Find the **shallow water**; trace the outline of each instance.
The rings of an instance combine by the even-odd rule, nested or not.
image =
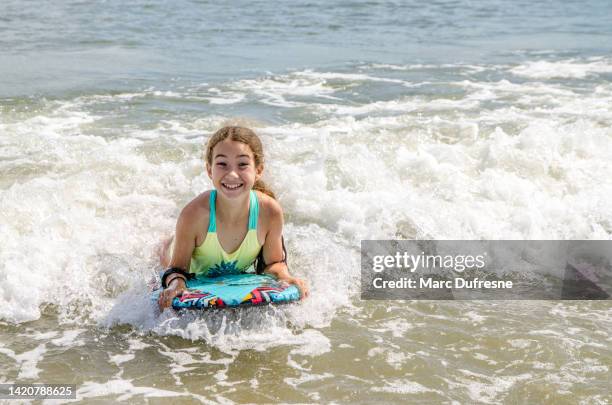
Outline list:
[[[192,402],[479,402],[607,403],[612,400],[609,388],[612,318],[609,302],[495,302],[361,301],[359,294],[359,246],[361,239],[611,239],[612,210],[607,197],[612,194],[612,71],[608,2],[518,3],[467,1],[437,2],[426,5],[404,2],[295,2],[278,5],[249,2],[228,9],[208,2],[106,2],[95,5],[68,0],[45,4],[7,1],[0,8],[0,235],[0,382],[74,383],[82,400],[125,400],[133,403],[156,402],[158,397],[178,396]],[[158,314],[148,301],[147,284],[158,270],[154,251],[159,240],[171,233],[178,213],[187,201],[212,186],[202,169],[201,150],[207,136],[228,120],[238,118],[258,131],[267,149],[266,177],[284,207],[290,266],[294,273],[309,280],[313,297],[298,305],[272,309],[209,313],[205,316]]]

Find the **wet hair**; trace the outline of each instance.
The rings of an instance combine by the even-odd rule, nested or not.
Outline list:
[[[263,146],[258,136],[250,129],[238,126],[225,126],[215,132],[209,140],[206,147],[205,156],[206,163],[210,166],[212,166],[213,154],[213,149],[218,143],[227,139],[247,144],[253,153],[256,167],[264,166],[264,159]],[[275,199],[276,199],[275,195],[262,180],[257,180],[252,188],[261,192]]]

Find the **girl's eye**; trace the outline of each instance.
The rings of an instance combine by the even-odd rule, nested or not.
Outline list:
[[[226,163],[224,162],[218,162],[217,165],[223,167],[227,166],[226,165]]]
[[[241,167],[244,167],[249,165],[250,164],[246,163],[242,162],[244,163],[239,163],[240,168]]]

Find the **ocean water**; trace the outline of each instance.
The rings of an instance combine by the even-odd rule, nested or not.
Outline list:
[[[234,2],[229,6],[207,1],[79,1],[25,2],[5,0],[0,4],[0,357],[0,382],[76,383],[80,401],[155,403],[171,397],[190,402],[376,403],[611,403],[612,311],[609,301],[436,302],[432,301],[361,301],[359,286],[359,247],[362,239],[610,239],[612,235],[612,3],[605,1],[350,1]],[[312,297],[296,306],[195,314],[157,313],[148,298],[148,288],[159,269],[155,252],[160,240],[172,233],[178,212],[192,197],[212,186],[203,170],[202,148],[209,135],[229,120],[253,127],[264,140],[267,162],[265,176],[283,206],[291,272],[310,281]]]

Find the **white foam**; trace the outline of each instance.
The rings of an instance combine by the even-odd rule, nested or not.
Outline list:
[[[409,322],[405,319],[399,318],[391,319],[386,321],[382,323],[383,328],[382,331],[387,331],[387,330],[391,331],[393,337],[404,337],[406,332],[414,328],[414,325]]]
[[[227,105],[239,103],[245,100],[246,96],[243,92],[239,91],[224,91],[214,87],[208,89],[208,92],[214,94],[214,96],[207,96],[203,98],[208,100],[211,104],[223,105]]]
[[[135,351],[142,350],[148,347],[151,347],[151,345],[143,342],[141,340],[135,339],[130,339],[128,340],[129,346],[129,351],[133,352]]]
[[[172,217],[176,204],[167,197],[157,197],[185,187],[183,169],[191,170],[188,165],[181,167],[153,164],[137,152],[140,142],[128,139],[109,141],[99,137],[78,135],[80,125],[92,121],[81,113],[71,117],[68,110],[61,110],[68,118],[36,119],[4,127],[7,139],[19,145],[22,153],[37,155],[39,160],[54,162],[47,171],[32,179],[15,178],[15,183],[0,191],[2,223],[0,262],[4,268],[26,268],[21,272],[3,272],[3,292],[0,296],[0,317],[16,322],[39,318],[41,304],[46,302],[57,303],[67,317],[74,320],[79,314],[89,316],[97,312],[103,314],[119,292],[141,275],[129,270],[136,262],[142,267],[147,261],[156,239],[148,235],[161,234],[172,226]],[[25,285],[28,289],[28,300],[22,299],[21,292]],[[94,155],[88,151],[93,148],[97,150]],[[142,226],[150,228],[143,232]]]
[[[529,373],[525,373],[516,375],[499,375],[489,376],[463,369],[457,370],[466,377],[458,376],[457,382],[452,382],[450,386],[460,386],[466,389],[467,393],[472,401],[491,404],[500,402],[504,398],[503,394],[507,393],[514,385],[523,381],[527,381],[533,378],[533,374]]]
[[[407,112],[415,110],[419,107],[419,103],[412,100],[392,100],[390,101],[379,101],[359,106],[342,105],[334,104],[320,104],[316,105],[317,108],[324,111],[342,115],[360,115],[377,112]]]
[[[77,400],[81,400],[85,398],[90,398],[103,397],[113,395],[120,395],[115,399],[118,401],[125,401],[137,396],[141,395],[145,398],[179,397],[183,396],[190,397],[197,399],[203,399],[202,397],[191,393],[166,390],[143,386],[134,386],[130,380],[118,379],[114,379],[103,383],[99,383],[88,381],[79,386],[77,393]]]
[[[76,346],[83,346],[86,342],[82,339],[76,339],[81,333],[85,332],[85,329],[79,329],[75,330],[64,331],[64,332],[62,337],[51,340],[51,343],[57,346],[71,347]]]
[[[525,94],[549,97],[551,100],[560,96],[571,97],[576,97],[577,95],[573,90],[564,88],[561,85],[555,84],[535,82],[531,83],[514,83],[506,79],[503,79],[495,82],[478,82],[469,80],[465,80],[452,84],[463,88],[480,90],[479,92],[468,94],[467,98],[486,100],[490,100],[502,98],[514,94]],[[540,102],[550,100],[549,99],[539,99]]]
[[[117,102],[130,101],[136,98],[140,98],[145,97],[152,91],[150,90],[146,91],[140,92],[131,92],[112,94],[93,95],[87,96],[82,96],[75,99],[75,102],[84,104],[82,105],[95,104],[101,102]]]
[[[374,387],[371,389],[375,392],[385,392],[399,394],[414,394],[432,392],[439,392],[439,391],[428,388],[414,381],[394,379],[385,381],[385,385],[381,387]]]
[[[305,77],[316,79],[333,80],[339,80],[349,82],[370,81],[379,82],[383,82],[401,84],[410,84],[402,80],[372,76],[364,74],[347,73],[327,72],[317,72],[310,70],[304,70],[306,71],[296,72],[295,75]]]
[[[56,337],[59,333],[58,331],[41,332],[32,330],[28,330],[28,333],[23,334],[19,334],[20,337],[25,337],[36,340],[48,340]]]
[[[534,79],[571,78],[580,79],[600,73],[608,73],[612,72],[612,64],[609,60],[597,58],[587,62],[580,61],[575,59],[571,59],[563,61],[557,61],[553,62],[544,60],[530,62],[517,66],[510,70],[513,74]]]
[[[183,384],[178,374],[186,372],[194,369],[197,367],[188,367],[185,365],[192,364],[197,364],[198,362],[193,356],[186,351],[168,350],[158,350],[159,353],[170,358],[172,362],[170,366],[170,372],[175,379],[176,385],[181,385]]]
[[[363,66],[362,68],[371,69],[378,69],[402,71],[421,70],[437,70],[444,69],[466,71],[472,73],[478,73],[492,69],[498,69],[504,65],[485,65],[463,64],[409,64],[405,65],[397,64],[386,64],[374,63]]]
[[[474,324],[480,324],[484,322],[487,318],[487,317],[480,314],[474,311],[470,311],[463,314]]]
[[[114,363],[118,366],[119,366],[123,363],[133,360],[135,357],[135,355],[131,353],[128,353],[124,354],[119,354],[110,356],[110,361]]]
[[[513,340],[509,340],[508,342],[512,347],[517,348],[523,349],[528,347],[531,346],[532,342],[528,340],[524,339],[511,339]]]
[[[181,98],[182,94],[177,92],[171,91],[164,91],[156,90],[152,92],[152,96],[153,95],[157,97],[174,98]]]
[[[227,105],[234,104],[242,102],[245,98],[245,96],[240,94],[227,94],[226,97],[207,97],[211,104],[223,105]]]
[[[305,102],[287,100],[287,97],[320,97],[332,94],[335,90],[326,84],[324,79],[307,77],[300,77],[297,75],[280,76],[268,77],[260,79],[254,79],[242,80],[232,85],[232,90],[236,92],[241,92],[248,91],[255,95],[264,103],[278,107],[299,107],[306,106]]]
[[[319,356],[330,351],[331,349],[331,345],[329,339],[319,331],[312,329],[304,330],[300,337],[303,343],[296,348],[292,349],[290,353],[292,355],[313,356]]]
[[[400,351],[389,350],[387,353],[386,362],[390,365],[397,370],[401,370],[404,364],[415,355],[411,354],[407,354]]]
[[[43,359],[44,355],[47,351],[46,344],[40,344],[34,349],[17,354],[13,350],[6,348],[0,343],[0,354],[3,354],[13,359],[19,368],[19,372],[17,378],[19,380],[25,379],[30,380],[36,379],[42,370],[37,367],[38,363]]]
[[[317,374],[313,373],[303,373],[297,378],[293,378],[287,377],[283,379],[283,381],[294,388],[298,388],[302,384],[314,381],[320,381],[327,380],[334,377],[334,375],[330,373]]]
[[[245,91],[251,93],[262,102],[271,106],[287,108],[302,107],[310,108],[315,106],[322,110],[329,106],[334,111],[342,111],[342,108],[350,108],[345,106],[330,104],[316,104],[302,102],[303,97],[342,101],[340,98],[332,96],[335,91],[358,85],[364,82],[376,82],[396,84],[408,87],[421,86],[423,83],[411,83],[403,80],[352,73],[324,72],[319,72],[311,70],[303,70],[284,75],[267,76],[262,78],[242,80],[231,85],[231,94],[238,95],[237,97],[243,97]],[[368,108],[377,108],[384,109],[384,106]],[[397,101],[391,101],[390,106]],[[367,112],[367,107],[362,111]],[[221,92],[218,88],[214,90]]]

